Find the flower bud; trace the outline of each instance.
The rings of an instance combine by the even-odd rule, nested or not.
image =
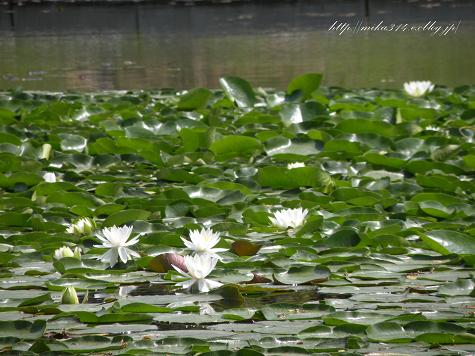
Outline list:
[[[59,259],[57,260],[67,257],[74,257],[74,253],[70,248],[66,246],[63,246],[54,251],[54,255],[55,259]]]
[[[82,218],[75,223],[70,225],[67,229],[67,232],[70,233],[78,235],[84,234],[88,234],[92,233],[95,227],[95,223],[90,219],[88,218]]]
[[[81,257],[81,249],[78,247],[77,246],[74,250],[74,254],[73,257],[79,259],[80,261]]]
[[[59,260],[60,259],[68,257],[71,258],[81,259],[81,249],[78,247],[75,248],[74,251],[70,248],[66,246],[62,246],[62,247],[54,251],[54,258]]]
[[[41,159],[49,160],[50,156],[51,156],[52,146],[49,144],[47,143],[42,145],[42,150]]]
[[[73,286],[68,286],[63,293],[61,302],[63,303],[61,304],[79,304],[79,300],[75,289]]]

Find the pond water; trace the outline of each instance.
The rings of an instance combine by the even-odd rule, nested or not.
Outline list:
[[[236,75],[248,79],[253,85],[282,88],[297,74],[314,71],[324,73],[324,84],[348,87],[399,87],[406,80],[429,79],[438,83],[453,86],[475,82],[473,37],[475,33],[475,2],[458,0],[439,1],[417,0],[371,1],[345,0],[297,1],[287,2],[243,2],[223,4],[202,4],[191,6],[149,3],[105,4],[59,4],[53,3],[14,5],[0,4],[0,89],[20,87],[36,90],[75,90],[129,89],[166,87],[187,88],[200,86],[217,87],[220,75]],[[380,22],[413,25],[436,21],[436,25],[458,24],[457,32],[452,31],[445,36],[433,35],[427,31],[385,32],[381,31],[339,34],[328,29],[335,21],[355,25],[360,21],[372,25]]]

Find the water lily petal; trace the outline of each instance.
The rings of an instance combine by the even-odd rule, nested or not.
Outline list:
[[[178,267],[172,264],[171,266],[179,273],[184,276],[189,278],[193,278],[186,272],[185,272]]]
[[[139,237],[137,236],[128,241],[123,245],[127,246],[131,246],[134,245],[139,242]]]
[[[195,245],[191,242],[182,237],[181,238],[183,242],[184,242],[185,246],[191,249],[194,249],[195,247]]]
[[[118,252],[119,256],[123,263],[126,263],[129,257],[127,252],[126,248],[121,246],[121,247],[118,248]]]
[[[198,288],[200,292],[204,292],[204,293],[208,292],[212,289],[214,289],[219,287],[223,284],[222,283],[215,281],[207,279],[202,279],[198,281]]]
[[[100,258],[101,261],[109,263],[112,268],[118,261],[118,254],[117,249],[110,249],[110,250],[103,254]]]
[[[104,243],[110,244],[110,240],[106,237],[100,233],[97,233],[96,236],[98,239]]]
[[[195,279],[191,279],[189,280],[177,283],[176,286],[182,287],[182,288],[186,289],[191,287],[196,281]]]
[[[132,259],[131,256],[133,257],[140,258],[140,254],[135,251],[132,250],[128,248],[126,248],[126,250],[129,256],[129,259]]]

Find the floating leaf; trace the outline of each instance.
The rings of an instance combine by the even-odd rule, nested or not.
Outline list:
[[[370,339],[381,342],[398,343],[404,343],[411,342],[412,338],[409,333],[407,333],[401,325],[395,322],[384,322],[370,325],[366,331],[367,334]]]
[[[419,203],[419,205],[421,209],[422,210],[429,215],[434,216],[440,218],[448,218],[454,211],[454,209],[448,208],[442,204],[436,201],[432,201],[428,200],[430,201],[423,201]]]
[[[256,101],[255,94],[252,87],[248,82],[243,79],[236,77],[222,77],[219,81],[221,86],[230,100],[234,101],[239,107],[250,107],[254,105]]]
[[[327,238],[321,241],[322,244],[328,247],[353,247],[359,244],[361,240],[357,232],[351,229],[341,229],[333,234]]]
[[[246,240],[239,240],[232,243],[231,248],[230,250],[239,256],[250,256],[254,255],[259,251],[262,246],[251,242]]]
[[[422,237],[423,241],[431,248],[440,253],[445,254],[453,253],[462,254],[475,254],[475,238],[455,231],[443,230],[435,230],[425,233]]]
[[[87,140],[83,137],[78,135],[72,134],[60,134],[59,136],[62,138],[61,143],[61,149],[65,151],[70,150],[79,151],[79,152],[83,151],[87,144]]]
[[[260,141],[254,138],[246,136],[231,135],[225,136],[211,144],[210,149],[217,157],[217,159],[221,161],[240,156],[244,156],[245,157],[250,156],[261,151],[262,145]]]
[[[319,87],[323,76],[319,73],[309,73],[293,78],[289,84],[287,89],[287,93],[292,96],[295,92],[299,93],[303,100],[310,98],[312,93]]]
[[[332,313],[323,317],[325,324],[330,325],[354,324],[361,325],[371,325],[382,322],[386,321],[391,318],[391,316],[383,313],[373,312],[342,311],[337,311],[339,312]]]
[[[471,279],[459,279],[455,282],[447,283],[439,287],[438,292],[443,295],[451,296],[468,295],[472,295],[475,288],[475,281]]]
[[[313,101],[309,101],[301,104],[284,104],[281,110],[280,115],[285,125],[298,124],[309,121],[316,120],[319,116],[324,115],[328,113],[326,108],[321,104]]]
[[[280,155],[285,154],[290,154],[306,156],[308,155],[317,154],[321,151],[322,148],[323,147],[316,142],[312,140],[298,139],[291,140],[287,138],[281,136],[277,136],[270,139],[265,143],[265,147],[266,153],[270,156]]]
[[[346,132],[358,134],[363,133],[372,133],[387,137],[394,137],[398,135],[398,132],[396,127],[388,123],[381,121],[370,120],[362,119],[353,119],[351,120],[345,120],[337,125],[336,129]]]
[[[329,175],[325,172],[315,167],[305,167],[290,169],[274,166],[268,166],[259,169],[257,177],[258,182],[263,186],[269,186],[273,188],[290,189],[301,187],[327,187],[331,185],[332,181]]]
[[[278,273],[274,273],[273,278],[278,282],[284,284],[288,284],[292,285],[310,283],[318,283],[324,281],[328,279],[330,275],[329,269],[323,266],[295,266],[290,268],[287,272]]]
[[[13,337],[22,339],[29,340],[37,339],[43,336],[46,326],[46,320],[35,320],[34,322],[30,322],[25,320],[17,320],[15,321],[0,321],[0,337]]]
[[[148,211],[139,209],[129,209],[120,211],[114,213],[105,219],[103,226],[112,226],[114,225],[119,226],[128,224],[132,224],[138,220],[145,220],[152,214]]]
[[[192,110],[204,108],[206,106],[212,95],[212,93],[210,90],[203,88],[197,88],[192,90],[181,96],[179,101],[177,105],[178,108],[184,110]]]

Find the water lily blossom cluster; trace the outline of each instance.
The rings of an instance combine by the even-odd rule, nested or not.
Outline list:
[[[54,251],[54,258],[58,260],[67,257],[81,259],[81,251],[79,247],[75,247],[74,252],[70,247],[64,246],[62,246]]]
[[[183,238],[182,239],[185,245],[192,250],[197,254],[207,254],[218,259],[221,259],[217,253],[227,250],[223,248],[217,248],[213,247],[218,244],[220,240],[220,236],[218,232],[213,232],[213,230],[209,229],[202,228],[202,230],[190,230],[189,236],[191,241],[189,241]]]
[[[220,242],[220,234],[207,227],[200,230],[190,230],[189,235],[190,240],[183,238],[182,239],[186,247],[192,250],[193,255],[184,257],[181,267],[172,264],[173,268],[181,274],[190,279],[179,283],[176,285],[185,288],[190,288],[197,283],[198,292],[207,292],[222,285],[221,283],[205,278],[212,272],[216,265],[217,261],[222,260],[218,253],[227,249],[214,247]]]
[[[172,265],[175,270],[179,272],[183,276],[189,278],[188,280],[177,283],[177,286],[181,286],[183,288],[190,288],[197,283],[198,292],[208,292],[212,289],[220,287],[222,283],[205,278],[214,270],[218,259],[206,254],[197,254],[193,256],[184,256],[184,263],[188,272],[182,270],[176,266]]]
[[[292,162],[294,163],[289,163],[287,166],[288,169],[291,170],[289,169],[300,168],[305,167],[305,163],[301,162]]]
[[[277,211],[273,213],[274,217],[269,217],[272,223],[276,226],[283,229],[291,228],[295,228],[299,227],[304,224],[308,213],[308,209],[297,208],[295,209],[284,209]]]
[[[110,250],[97,258],[104,262],[108,262],[112,268],[118,262],[119,258],[124,264],[133,257],[141,257],[138,253],[130,249],[129,246],[135,245],[138,241],[138,235],[130,240],[129,240],[133,227],[131,226],[126,226],[118,227],[114,226],[109,228],[104,228],[101,233],[96,234],[98,238],[102,243],[102,245],[94,245],[94,247],[103,248],[107,248]]]
[[[87,218],[83,218],[72,224],[65,230],[69,233],[79,235],[92,233],[95,227],[95,224],[91,219]]]
[[[434,84],[429,81],[410,81],[412,82],[408,82],[404,83],[404,89],[407,94],[414,97],[419,97],[423,96],[427,93],[430,93],[434,88]]]

